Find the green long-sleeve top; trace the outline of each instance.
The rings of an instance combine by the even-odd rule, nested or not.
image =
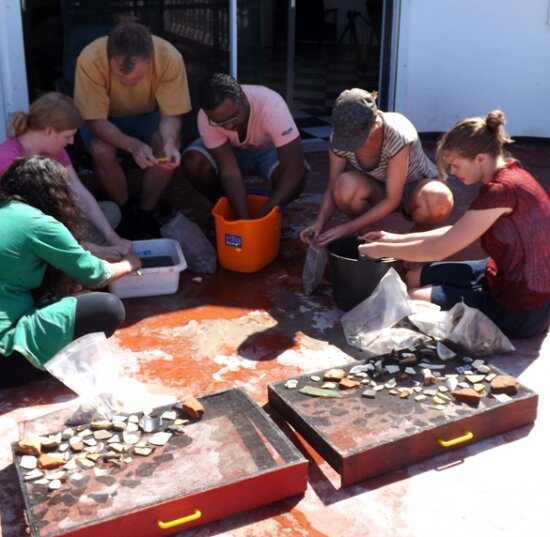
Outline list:
[[[66,227],[57,220],[26,204],[16,201],[0,201],[0,359],[9,359],[11,352],[18,351],[37,367],[43,369],[43,364],[73,340],[76,302],[74,297],[61,298],[44,305],[36,303],[31,292],[42,284],[48,263],[66,273],[85,286],[92,287],[102,287],[112,276],[109,265],[82,248]]]

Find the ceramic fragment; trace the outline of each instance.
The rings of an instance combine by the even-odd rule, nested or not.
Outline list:
[[[370,399],[374,399],[376,394],[375,390],[371,389],[366,389],[361,393],[361,397],[369,398]]]
[[[139,426],[144,432],[148,433],[156,431],[161,427],[162,423],[162,417],[158,416],[143,415],[139,421]]]
[[[431,385],[435,383],[436,382],[436,378],[433,374],[431,370],[428,368],[423,368],[421,372],[422,373],[423,381],[424,385]]]
[[[194,419],[199,419],[203,416],[204,412],[204,408],[202,404],[193,396],[188,396],[182,401],[181,406],[182,410]]]
[[[16,452],[24,455],[28,455],[39,456],[41,453],[41,443],[39,437],[29,437],[18,441],[16,448]]]
[[[50,454],[42,454],[38,460],[38,467],[42,469],[50,469],[57,468],[64,465],[66,462],[64,459]]]
[[[157,446],[162,446],[166,444],[170,439],[172,437],[172,433],[168,432],[158,432],[151,436],[148,440],[149,444],[151,444]]]
[[[149,447],[136,447],[135,449],[134,447],[134,452],[136,455],[143,456],[149,456],[154,450],[153,448]]]
[[[107,440],[113,436],[113,433],[105,429],[99,429],[94,432],[94,438],[98,441],[100,441]]]
[[[481,394],[477,392],[471,388],[463,388],[461,389],[457,389],[452,392],[453,397],[458,401],[469,405],[474,407],[478,406],[481,399]]]
[[[481,382],[485,379],[485,375],[481,374],[475,375],[471,374],[467,374],[466,376],[465,374],[465,379],[472,384],[476,384]]]
[[[490,382],[491,393],[496,394],[502,394],[513,395],[517,394],[519,386],[517,379],[509,375],[498,375]]]
[[[285,388],[290,389],[294,389],[296,388],[298,384],[298,380],[294,379],[290,379],[285,382]]]
[[[112,426],[112,422],[107,420],[100,420],[96,421],[92,421],[90,425],[90,426],[92,430],[97,430],[108,429]]]
[[[349,373],[354,374],[368,372],[366,371],[372,370],[372,365],[370,364],[360,364],[352,367],[349,371]]]
[[[23,455],[20,460],[20,462],[19,466],[24,469],[31,470],[33,470],[37,468],[38,464],[38,459],[36,456],[32,455]]]
[[[339,383],[339,387],[346,389],[351,389],[355,388],[360,385],[360,382],[350,379],[346,377],[346,378],[341,379]]]
[[[324,373],[323,378],[324,380],[329,381],[339,381],[346,376],[346,372],[342,369],[336,368],[335,369],[331,369]]]
[[[328,389],[318,388],[310,386],[304,386],[298,391],[303,394],[316,397],[325,397],[342,398],[341,394],[337,391]]]
[[[132,433],[125,431],[123,434],[123,441],[127,444],[133,445],[138,443],[140,439],[141,434],[138,432],[132,432]]]
[[[90,469],[94,467],[95,463],[91,460],[87,458],[80,458],[76,459],[76,462],[81,468],[86,469]]]
[[[310,378],[313,382],[319,382],[321,379],[322,378],[318,375],[311,375]]]
[[[335,382],[324,382],[321,387],[323,389],[333,390],[336,389],[337,385],[337,383]]]
[[[24,474],[23,479],[25,481],[34,481],[34,480],[42,478],[44,476],[44,472],[41,471],[37,469],[33,469],[33,470]]]

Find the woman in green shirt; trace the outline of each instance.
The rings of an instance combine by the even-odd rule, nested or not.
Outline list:
[[[81,216],[71,194],[68,175],[63,166],[49,158],[35,156],[18,159],[6,172],[0,184],[0,312],[0,387],[21,384],[39,376],[44,364],[71,341],[91,332],[104,332],[108,338],[124,320],[125,312],[121,300],[108,293],[94,292],[73,296],[79,288],[76,282],[85,287],[98,288],[105,286],[108,282],[138,269],[141,265],[139,258],[131,255],[115,264],[100,259],[81,247],[78,241],[82,235],[80,228]]]

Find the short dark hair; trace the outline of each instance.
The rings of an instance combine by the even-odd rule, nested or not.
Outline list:
[[[242,97],[243,93],[242,89],[238,82],[231,75],[223,73],[212,73],[203,78],[199,85],[199,106],[204,110],[212,110],[221,104],[224,100],[228,98],[236,102]]]
[[[122,60],[121,70],[126,74],[132,71],[138,61],[151,60],[154,53],[152,37],[148,28],[141,24],[131,19],[127,19],[117,24],[111,31],[107,40],[107,54],[109,59],[118,58]]]

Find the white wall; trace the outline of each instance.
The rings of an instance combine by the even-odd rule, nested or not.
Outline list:
[[[24,47],[21,20],[21,6],[19,0],[0,0],[0,143],[6,139],[5,126],[9,115],[16,110],[28,110],[28,96],[25,63]]]
[[[395,91],[395,109],[410,118],[419,131],[444,131],[460,118],[486,114],[490,109],[501,108],[508,118],[507,129],[511,135],[524,136],[550,137],[550,49],[549,0],[401,0],[400,29],[397,56],[397,73]]]

